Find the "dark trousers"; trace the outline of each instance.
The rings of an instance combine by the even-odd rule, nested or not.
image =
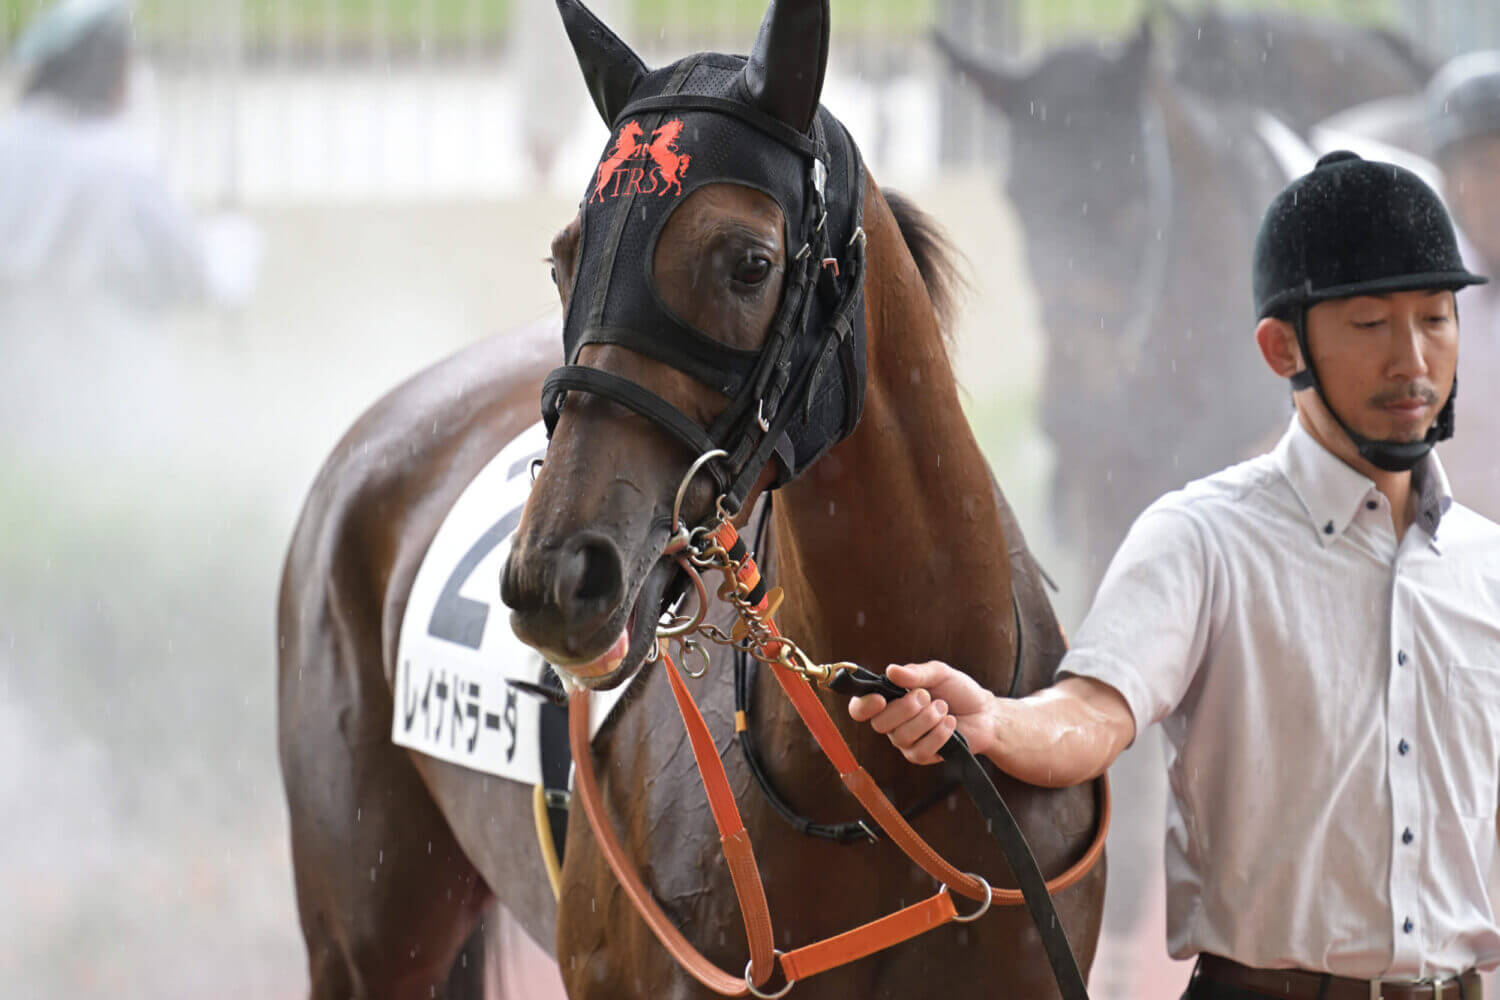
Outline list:
[[[1180,1000],[1269,1000],[1265,994],[1216,983],[1201,975],[1199,965],[1196,965],[1187,988]],[[1462,979],[1457,982],[1457,988],[1450,993],[1445,993],[1445,998],[1450,996],[1457,1000],[1482,1000],[1479,988],[1466,989]],[[1325,974],[1323,978],[1325,985],[1331,977]]]

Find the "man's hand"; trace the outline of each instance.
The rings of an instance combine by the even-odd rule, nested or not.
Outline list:
[[[888,704],[882,695],[867,695],[850,700],[850,716],[884,734],[914,764],[938,763],[938,752],[957,727],[975,753],[987,755],[998,767],[1020,780],[1043,787],[1065,787],[1100,775],[1137,734],[1129,705],[1118,691],[1104,682],[1074,675],[1021,699],[1001,698],[982,687],[968,675],[944,663],[935,661],[920,664],[892,665],[885,672],[890,680],[908,689],[908,694]]]
[[[909,761],[919,764],[934,764],[942,760],[937,753],[957,728],[966,737],[975,753],[983,753],[992,731],[990,709],[995,697],[965,673],[937,660],[919,664],[890,665],[885,674],[893,682],[908,689],[908,694],[890,703],[881,695],[872,694],[851,699],[848,712],[855,721],[869,722],[876,731],[887,736]]]

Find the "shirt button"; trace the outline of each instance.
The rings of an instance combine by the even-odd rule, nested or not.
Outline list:
[[[1378,507],[1378,503],[1374,500],[1368,500],[1365,507],[1369,510],[1376,510]]]
[[[1408,657],[1404,650],[1398,651],[1397,659],[1398,665],[1404,666],[1407,662]]]
[[[1404,738],[1399,741],[1397,749],[1401,755],[1406,755],[1410,749],[1409,743]]]
[[[1403,931],[1409,934],[1413,932],[1415,925],[1411,918],[1407,917],[1402,926]]]
[[[1406,828],[1402,834],[1401,838],[1403,844],[1411,844],[1414,839],[1414,835],[1410,828]]]
[[[1325,534],[1332,535],[1335,530],[1334,521],[1329,521],[1324,525],[1323,530]]]

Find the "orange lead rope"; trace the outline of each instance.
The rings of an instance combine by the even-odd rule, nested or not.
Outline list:
[[[790,657],[772,657],[764,646],[761,651],[797,712],[850,791],[903,852],[942,886],[928,899],[834,937],[783,954],[774,948],[771,918],[757,864],[713,737],[671,657],[662,649],[663,665],[686,727],[724,850],[747,932],[751,959],[742,978],[724,972],[703,956],[665,916],[624,851],[601,799],[591,755],[587,690],[576,693],[570,701],[570,735],[578,793],[591,826],[610,867],[647,924],[676,961],[707,988],[726,996],[780,997],[797,981],[867,956],[950,922],[977,919],[993,904],[1030,906],[1065,998],[1087,998],[1082,978],[1051,905],[1049,896],[1075,885],[1101,857],[1109,823],[1110,802],[1107,780],[1101,777],[1098,788],[1100,817],[1094,842],[1072,867],[1043,886],[1028,848],[1021,844],[1034,876],[1035,900],[1021,890],[994,889],[981,877],[957,871],[920,837],[859,764],[806,677],[788,665]],[[1005,821],[1021,835],[998,793],[971,756],[964,784],[987,818]],[[747,552],[734,572],[740,594],[752,593],[761,581],[758,569]],[[764,595],[751,611],[774,644],[782,638],[771,618],[772,598]],[[709,537],[727,553],[741,543],[735,528],[725,519]],[[982,904],[974,913],[959,917],[948,888]],[[774,972],[777,956],[786,984],[774,993],[761,991]],[[1026,868],[1012,857],[1012,849],[1001,839],[1013,869]],[[1051,929],[1038,917],[1052,911]],[[1025,870],[1012,871],[1025,886]],[[796,648],[788,641],[780,651]]]

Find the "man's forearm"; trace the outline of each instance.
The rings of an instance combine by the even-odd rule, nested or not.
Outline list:
[[[989,738],[978,748],[1003,771],[1027,783],[1047,787],[1067,787],[1101,775],[1135,736],[1135,723],[1124,700],[1115,690],[1099,682],[1070,677],[1059,684],[1019,700],[996,697],[990,709]]]

